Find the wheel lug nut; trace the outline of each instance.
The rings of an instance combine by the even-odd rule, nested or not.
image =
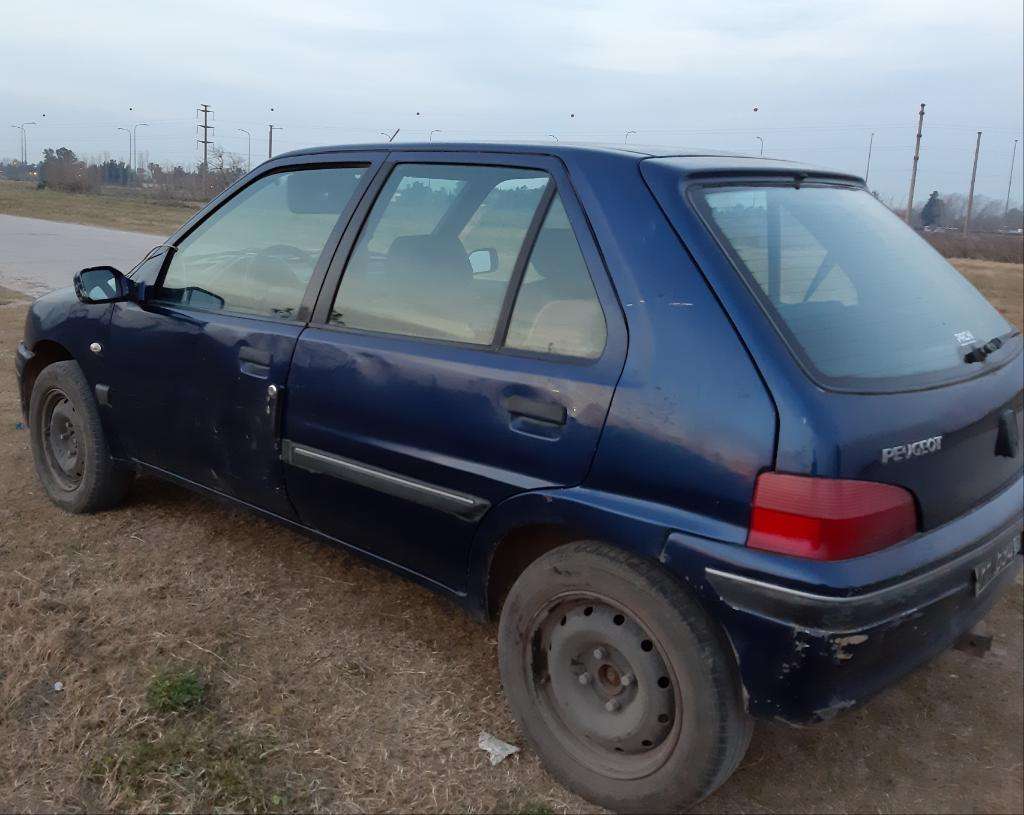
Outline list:
[[[591,682],[591,677],[588,672],[584,672],[578,676],[578,680],[581,685],[587,685]]]
[[[622,676],[620,681],[622,686],[629,686],[634,683],[635,676],[631,673],[627,673]]]
[[[594,659],[600,660],[604,659],[606,655],[604,649],[600,648],[596,648],[593,653]]]
[[[611,713],[617,712],[620,708],[620,702],[616,699],[610,699],[605,705],[605,710]]]

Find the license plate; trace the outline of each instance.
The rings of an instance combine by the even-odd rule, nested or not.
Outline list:
[[[984,561],[972,569],[974,596],[980,595],[1003,569],[1010,565],[1016,556],[1021,550],[1021,534],[1015,534],[1007,542],[1002,545]]]

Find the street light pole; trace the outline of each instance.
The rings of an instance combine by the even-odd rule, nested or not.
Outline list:
[[[237,130],[247,135],[247,171],[251,169],[251,134],[248,130],[239,128]]]
[[[284,128],[275,125],[270,123],[269,128],[268,153],[268,159],[272,158],[273,142],[273,134],[274,130],[280,130]]]
[[[873,143],[873,139],[875,134],[873,131],[870,135],[866,167],[864,179],[866,186],[868,180],[870,168],[872,153]]]
[[[443,132],[439,129],[434,129],[429,131],[428,136],[428,142],[432,142],[432,136],[434,133]]]
[[[34,126],[38,124],[35,122],[26,122],[19,125],[21,133],[22,161],[23,164],[27,164],[28,151],[27,140],[26,126]]]
[[[764,140],[761,136],[756,136],[760,143],[760,156],[763,157],[764,149]]]
[[[127,133],[129,138],[129,143],[128,160],[126,164],[128,170],[132,169],[131,168],[131,153],[133,148],[133,144],[132,133],[128,128],[124,127],[118,127],[117,130],[123,131]]]
[[[20,125],[11,125],[17,132],[17,154],[19,159],[22,160],[22,164],[28,164],[25,160],[25,128]]]
[[[132,154],[133,164],[137,166],[137,154],[138,150],[137,145],[137,128],[141,126],[142,127],[149,126],[148,123],[136,123],[133,128],[133,149]]]
[[[630,130],[626,132],[624,139],[624,144],[628,143],[629,136],[637,133],[638,132],[634,130]]]

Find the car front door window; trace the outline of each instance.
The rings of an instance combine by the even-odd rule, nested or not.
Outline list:
[[[155,298],[160,301],[214,310],[221,309],[241,314],[288,319],[294,318],[324,247],[366,170],[362,167],[330,167],[274,173],[256,180],[219,208],[179,244]]]

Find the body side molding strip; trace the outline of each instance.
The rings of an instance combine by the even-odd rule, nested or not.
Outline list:
[[[327,475],[393,496],[401,498],[472,521],[479,520],[491,505],[486,499],[454,491],[314,448],[300,445],[286,439],[282,443],[282,459],[285,463],[314,473]]]

